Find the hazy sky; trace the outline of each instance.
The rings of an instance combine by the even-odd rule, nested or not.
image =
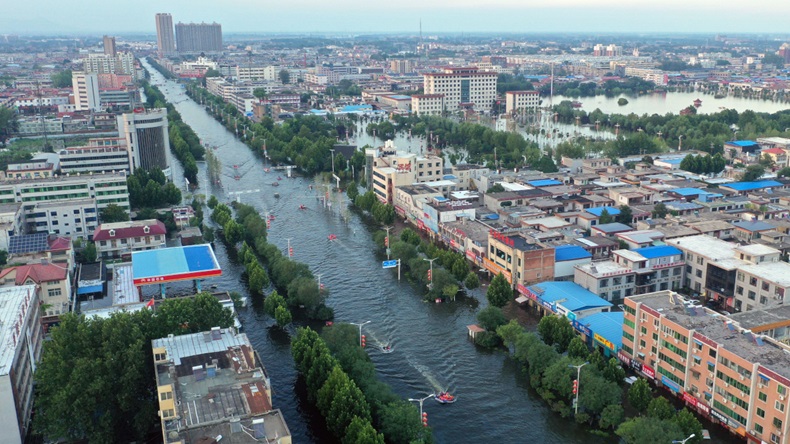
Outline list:
[[[136,0],[129,2],[113,0],[28,0],[24,1],[0,0],[0,5],[5,4],[0,15],[0,33],[69,33],[98,34],[102,33],[155,32],[154,15],[158,12],[170,12],[176,22],[221,22],[224,32],[310,32],[337,31],[353,33],[417,31],[421,17],[424,33],[443,32],[588,32],[604,33],[635,32],[702,32],[731,34],[748,32],[769,33],[788,33],[787,19],[790,15],[790,0],[753,0],[736,2],[727,0],[319,0]]]

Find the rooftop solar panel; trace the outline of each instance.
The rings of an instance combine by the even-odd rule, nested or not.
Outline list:
[[[9,241],[9,254],[22,254],[34,252],[48,251],[47,233],[33,233],[35,234],[10,236]]]

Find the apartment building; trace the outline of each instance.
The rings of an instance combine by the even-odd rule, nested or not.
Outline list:
[[[505,96],[506,100],[506,113],[508,114],[525,113],[531,111],[537,110],[541,101],[539,91],[508,91]]]
[[[84,69],[86,73],[105,74],[119,74],[131,76],[134,81],[136,78],[135,59],[133,53],[129,52],[120,52],[115,55],[99,54],[90,54],[84,61]]]
[[[613,251],[611,260],[595,262],[577,265],[574,274],[574,282],[597,294],[602,298],[611,301],[616,301],[629,296],[670,289],[681,289],[685,264],[682,259],[682,253],[679,249],[669,246],[655,246],[629,250],[622,249]]]
[[[100,104],[99,81],[97,73],[90,73],[83,71],[74,71],[72,74],[72,82],[75,105],[75,110],[80,111],[86,110],[93,111],[101,111]]]
[[[74,270],[75,258],[72,240],[71,238],[47,233],[32,233],[34,234],[16,235],[11,237],[8,250],[8,263],[15,264],[31,264],[50,263],[59,265],[68,270]]]
[[[87,146],[65,148],[58,153],[60,157],[60,168],[62,172],[71,174],[97,172],[125,171],[129,173],[134,173],[134,166],[130,152],[124,138],[96,138],[89,140]]]
[[[164,223],[155,219],[142,220],[101,224],[95,231],[93,237],[98,257],[105,259],[115,259],[130,256],[132,252],[162,248],[166,247],[166,237],[167,231]]]
[[[671,290],[626,298],[624,305],[623,338],[619,357],[656,384],[664,387],[683,399],[688,406],[711,421],[722,425],[751,443],[790,444],[790,436],[787,432],[790,412],[788,396],[790,388],[790,347],[768,337],[754,334],[718,312],[689,303]]]
[[[446,67],[441,72],[424,74],[424,94],[444,94],[444,110],[454,111],[461,107],[472,107],[477,110],[490,110],[496,100],[497,90],[496,91],[498,74],[494,72],[484,72],[472,67]]]
[[[98,224],[98,218],[99,212],[96,198],[86,198],[84,199],[69,199],[60,201],[40,202],[35,204],[25,217],[26,226],[30,232],[50,233],[78,238],[85,240],[91,240],[95,229]]]
[[[502,273],[513,286],[530,284],[543,281],[552,280],[554,276],[555,260],[555,252],[553,247],[545,246],[533,239],[517,234],[508,235],[495,230],[489,230],[487,255],[483,259],[483,267],[495,275]]]
[[[784,295],[790,288],[790,264],[780,260],[781,252],[769,246],[758,244],[741,246],[706,235],[700,235],[668,240],[667,243],[683,251],[686,265],[684,285],[695,293],[717,302],[724,308],[733,311],[745,311],[783,304]]]
[[[279,444],[292,444],[291,434],[280,410],[272,407],[271,381],[258,353],[254,350],[246,334],[238,333],[233,329],[222,329],[215,327],[210,331],[152,340],[159,410],[163,442],[169,444],[201,443],[216,442],[220,436],[231,442],[242,443],[275,442]]]
[[[174,30],[172,18],[172,15],[168,13],[157,13],[156,16],[157,44],[158,52],[160,56],[174,53],[176,49],[175,43]]]
[[[281,67],[272,65],[266,66],[247,66],[239,65],[235,67],[235,79],[239,81],[254,81],[261,80],[273,82],[275,81],[279,81],[279,74]]]
[[[176,48],[179,53],[204,52],[218,52],[223,50],[223,41],[221,25],[217,23],[176,23],[175,28]]]
[[[48,317],[58,316],[62,314],[69,313],[72,301],[71,286],[69,271],[66,264],[59,264],[46,262],[6,268],[0,271],[0,288],[8,288],[35,285],[39,286],[42,308],[47,307],[43,316]]]
[[[78,223],[68,219],[76,216],[75,210],[80,209],[80,219],[85,218],[96,217],[95,211],[100,211],[111,204],[115,204],[129,211],[129,198],[125,172],[61,176],[37,180],[25,180],[9,181],[0,183],[0,204],[21,203],[27,228],[29,232],[45,231],[61,234],[66,223]],[[43,211],[56,212],[47,216]],[[53,202],[54,206],[43,205]],[[94,202],[86,201],[86,199],[96,200]],[[65,215],[65,220],[58,219]]]
[[[445,96],[442,94],[418,94],[411,96],[411,109],[413,113],[419,116],[426,115],[441,115],[445,110],[445,101],[444,103]]]
[[[434,155],[423,156],[411,153],[399,152],[385,152],[382,156],[373,158],[372,177],[373,191],[381,201],[392,204],[396,187],[418,183],[438,181],[443,178],[443,158]]]
[[[34,284],[9,288],[0,288],[0,358],[0,430],[2,430],[3,442],[10,444],[20,444],[24,442],[31,425],[30,421],[33,404],[33,373],[40,358],[43,338],[39,306],[39,292]]]
[[[132,169],[141,168],[148,171],[157,168],[163,171],[166,177],[172,178],[170,164],[171,164],[167,112],[165,108],[147,110],[143,112],[126,113],[117,116],[117,124],[119,135],[124,138],[132,159]]]

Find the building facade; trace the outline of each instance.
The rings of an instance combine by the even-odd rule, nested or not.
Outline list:
[[[191,23],[187,24],[181,23],[175,24],[176,38],[176,47],[179,53],[212,52],[220,52],[223,48],[222,34],[221,25],[217,23]]]
[[[167,230],[161,221],[152,219],[133,221],[101,224],[94,232],[93,240],[96,246],[97,256],[103,259],[115,259],[129,257],[132,252],[162,248],[166,247],[166,238]]]
[[[163,171],[166,177],[171,178],[170,162],[171,164],[168,128],[167,109],[161,108],[148,110],[144,112],[137,112],[121,114],[117,118],[119,135],[124,138],[132,159],[131,169],[142,168],[148,171],[157,168]]]
[[[42,309],[46,307],[43,317],[57,316],[70,312],[71,302],[71,285],[69,271],[64,264],[44,263],[39,263],[6,268],[0,272],[0,287],[4,288],[35,285],[39,286]]]
[[[157,46],[160,56],[167,55],[175,53],[176,47],[176,43],[174,35],[174,28],[171,14],[167,13],[156,13]]]
[[[541,101],[539,91],[508,91],[506,94],[506,113],[511,114],[518,114],[527,112],[537,110]]]
[[[73,174],[80,173],[118,171],[126,171],[133,174],[133,163],[124,138],[99,138],[97,139],[90,139],[87,146],[71,147],[59,151],[61,172]]]
[[[33,403],[33,375],[41,354],[43,338],[39,306],[39,292],[34,284],[9,288],[0,288],[0,331],[0,426],[5,444],[23,444],[29,428]]]
[[[413,113],[420,116],[423,115],[440,115],[445,111],[444,98],[444,94],[418,94],[411,96],[411,108]]]
[[[624,306],[623,334],[620,359],[658,385],[666,388],[684,401],[693,410],[714,422],[722,425],[751,443],[790,444],[790,434],[786,433],[790,412],[788,396],[790,389],[790,347],[768,337],[755,334],[716,312],[690,303],[674,292],[665,291],[626,298]]]
[[[76,111],[101,111],[100,104],[99,81],[96,73],[87,73],[83,71],[74,71],[72,74],[72,81],[75,104]]]
[[[453,67],[447,67],[441,72],[424,74],[424,91],[426,95],[439,94],[444,95],[444,109],[448,111],[455,111],[460,107],[472,107],[477,110],[490,110],[496,100],[497,90],[496,91],[498,74],[494,72],[484,72],[472,67],[461,68]]]

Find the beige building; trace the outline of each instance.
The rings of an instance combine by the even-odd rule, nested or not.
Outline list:
[[[246,334],[238,333],[233,328],[225,329],[215,327],[211,331],[157,339],[152,341],[162,437],[165,444],[177,444],[218,442],[218,437],[222,437],[233,443],[267,443],[292,444],[291,434],[280,410],[272,408],[272,391],[270,379],[257,352],[253,348]]]
[[[39,306],[39,292],[35,285],[28,285],[10,288],[0,288],[0,350],[0,426],[3,444],[22,444],[29,430],[33,403],[33,375],[41,355],[43,336]]]
[[[539,91],[508,91],[506,94],[506,113],[510,114],[526,112],[532,110],[537,110],[541,102]]]
[[[42,309],[46,308],[44,317],[58,316],[71,311],[71,282],[66,264],[44,263],[8,267],[0,272],[0,287],[6,288],[11,287],[38,285],[40,290]]]
[[[412,112],[417,115],[441,115],[444,110],[444,94],[419,94],[417,95],[412,95],[411,100],[411,104]]]
[[[424,74],[424,94],[444,94],[444,110],[454,111],[461,107],[472,107],[477,110],[491,110],[497,95],[497,82],[498,74],[494,72],[484,72],[472,67],[446,67],[441,72]]]
[[[395,152],[397,153],[373,159],[372,178],[373,191],[381,201],[392,204],[395,194],[395,188],[402,186],[442,180],[443,174],[443,161],[441,157],[431,155],[423,157],[413,153]]]
[[[98,257],[105,259],[112,259],[128,257],[134,252],[162,248],[166,247],[166,237],[167,231],[164,223],[155,219],[143,220],[101,224],[96,228],[93,238],[96,248]]]

